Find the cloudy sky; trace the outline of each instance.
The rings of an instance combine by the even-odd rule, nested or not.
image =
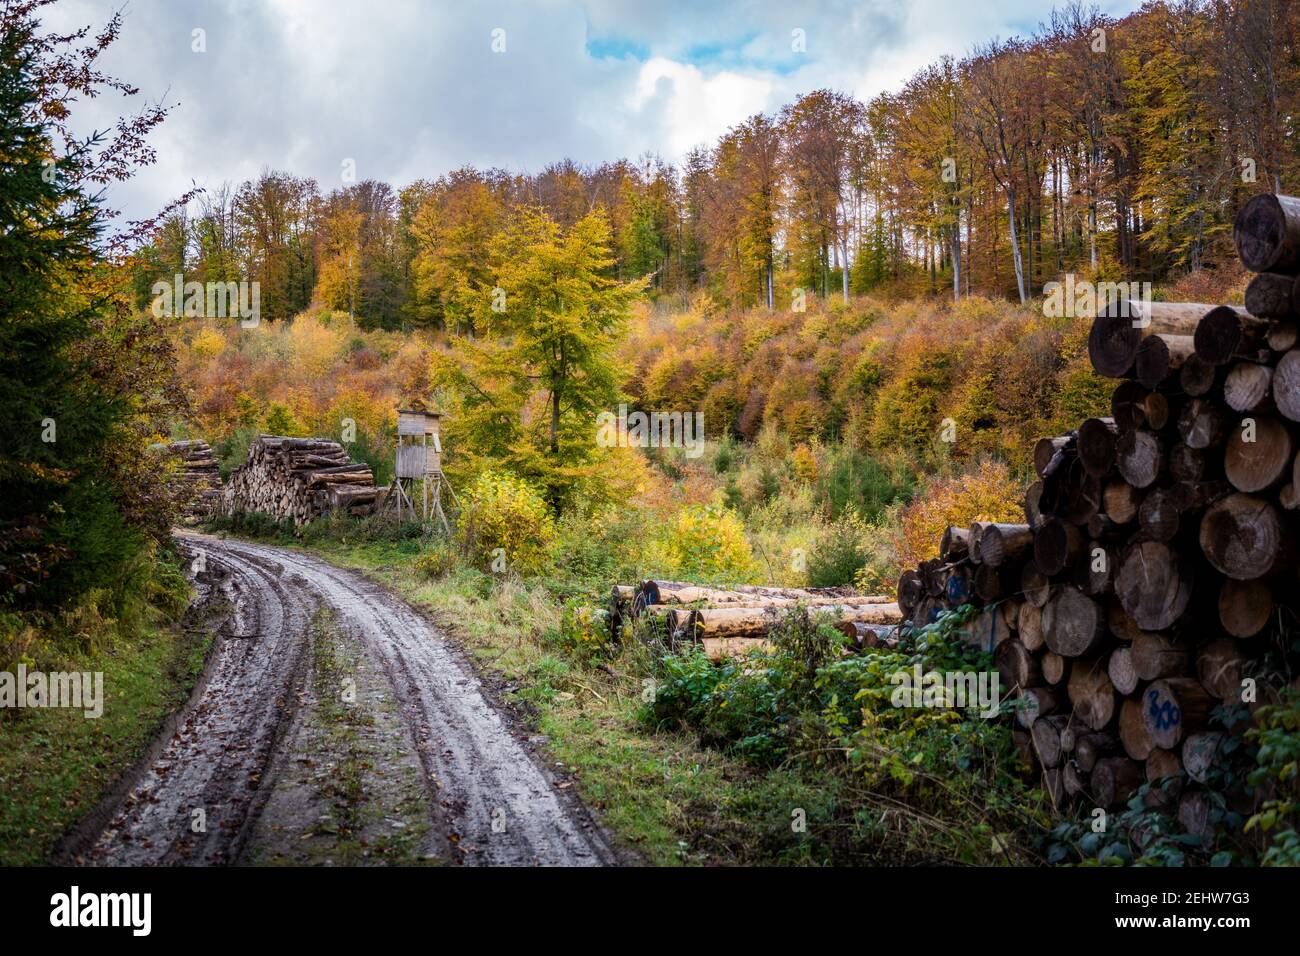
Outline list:
[[[354,160],[358,179],[378,178],[400,185],[468,164],[533,172],[566,155],[585,164],[655,151],[671,162],[755,112],[775,110],[801,93],[827,86],[865,97],[896,87],[911,73],[945,53],[959,57],[994,36],[1026,35],[1050,15],[1051,0],[846,0],[710,3],[663,0],[534,0],[530,3],[420,0],[61,0],[44,14],[51,28],[102,24],[115,8],[125,7],[124,34],[104,61],[105,69],[141,88],[141,97],[176,104],[175,112],[155,134],[159,163],[110,195],[112,204],[139,219],[189,188],[248,178],[269,167],[315,177],[326,190],[340,184],[344,161]],[[101,98],[82,110],[81,122],[99,127],[140,105]],[[1137,0],[1096,0],[1102,10],[1120,16],[1139,7]]]

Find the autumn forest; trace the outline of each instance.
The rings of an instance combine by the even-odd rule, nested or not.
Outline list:
[[[1291,127],[1297,96],[1293,10],[1285,3],[1182,2],[1153,4],[1118,22],[1076,3],[1059,8],[1030,38],[988,42],[964,58],[937,61],[896,90],[863,102],[829,89],[811,92],[774,113],[756,115],[672,165],[651,154],[587,167],[563,159],[538,172],[467,168],[404,186],[365,180],[332,187],[272,169],[250,182],[220,186],[170,218],[149,251],[141,282],[178,273],[199,281],[260,280],[265,318],[288,319],[312,303],[353,312],[369,328],[455,328],[464,321],[456,290],[487,282],[488,244],[518,206],[536,206],[565,228],[599,207],[608,215],[618,277],[650,276],[656,292],[708,289],[731,307],[788,308],[793,288],[821,296],[862,294],[893,285],[919,293],[983,294],[1025,301],[1040,294],[1043,282],[1065,272],[1164,280],[1223,264],[1232,212],[1250,192],[1284,184],[1300,164]]]
[[[1269,592],[1203,569],[1193,614],[1128,621],[1112,580],[1076,582],[1086,545],[1193,548],[1190,520],[1149,541],[1137,490],[1162,506],[1194,484],[1184,515],[1224,496],[1228,414],[1215,406],[1230,372],[1270,382],[1295,355],[1290,272],[1272,277],[1287,303],[1267,328],[1253,315],[1233,224],[1251,198],[1300,193],[1300,7],[1287,0],[1156,0],[1114,17],[1080,0],[1043,8],[1034,27],[948,51],[884,90],[805,84],[736,113],[691,149],[479,167],[458,159],[388,182],[346,157],[328,179],[259,155],[169,200],[138,222],[113,210],[118,186],[163,180],[156,139],[188,106],[160,98],[88,136],[76,120],[89,103],[141,93],[103,65],[113,49],[178,42],[157,9],[59,33],[56,0],[0,0],[0,705],[10,672],[99,674],[103,720],[53,706],[0,707],[0,864],[499,865],[1297,865],[1297,694],[1285,641],[1295,612],[1282,587],[1250,634],[1250,664],[1287,674],[1262,717],[1226,692],[1199,709],[1224,770],[1183,772],[1181,741],[1120,752],[1118,716],[1075,695],[1141,714],[1142,690],[1199,666],[1175,640],[1223,611],[1221,594]],[[1051,283],[1140,283],[1180,326],[1111,335],[1166,362],[1148,384],[1130,355],[1118,389],[1088,350],[1104,316],[1051,304]],[[994,721],[951,706],[898,705],[891,686],[904,670],[1010,674],[997,638],[1024,651],[1015,689],[986,702]],[[1072,778],[1113,817],[1099,834],[1087,799],[1060,799],[1072,755],[1045,762],[1033,731],[1093,747],[1102,773]],[[1208,305],[1221,303],[1231,341],[1200,392],[1180,391]],[[1049,590],[1093,614],[1072,657],[1042,637]],[[1115,697],[1102,638],[1154,646],[1151,673]],[[1140,433],[1157,460],[1145,485],[1117,478],[1119,434]],[[1069,474],[1090,511],[1073,524],[1039,507]],[[964,589],[986,528],[1009,560],[981,571],[991,597]],[[1046,523],[1062,538],[1055,575],[1026,577]],[[252,6],[267,32],[310,30],[278,5]],[[216,90],[229,61],[186,55],[182,64]],[[1200,816],[1188,824],[1165,773],[1175,762]],[[1080,465],[1081,421],[1104,446],[1097,475]],[[1100,513],[1103,481],[1129,494],[1126,519]],[[599,10],[557,2],[595,37]],[[676,429],[632,438],[629,415]],[[285,116],[294,131],[327,127],[327,116]],[[1190,449],[1179,408],[1210,438]],[[1293,501],[1278,469],[1258,488]],[[1269,417],[1275,409],[1258,396],[1234,410]],[[214,815],[207,830],[191,829],[192,806]],[[1291,423],[1273,428],[1293,462]],[[1097,717],[1086,741],[1071,719]]]

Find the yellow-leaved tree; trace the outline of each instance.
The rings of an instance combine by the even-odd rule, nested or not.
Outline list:
[[[625,373],[614,350],[626,324],[630,305],[645,287],[645,279],[621,283],[611,277],[610,228],[603,210],[594,210],[565,231],[541,209],[516,209],[508,225],[491,243],[492,279],[465,283],[457,293],[459,314],[471,316],[475,335],[453,336],[448,350],[433,359],[433,381],[451,392],[456,408],[449,420],[449,446],[457,449],[460,470],[477,473],[491,466],[509,471],[542,490],[549,505],[561,511],[578,497],[609,497],[608,449],[597,444],[597,415],[617,406]]]

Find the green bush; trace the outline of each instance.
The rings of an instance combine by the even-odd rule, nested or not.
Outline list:
[[[284,533],[292,534],[305,543],[333,542],[338,543],[367,543],[396,542],[400,550],[418,551],[418,541],[430,534],[430,528],[419,521],[407,519],[398,524],[390,513],[356,517],[339,512],[331,512],[308,523],[295,531],[290,529]]]
[[[737,457],[737,453],[734,440],[727,434],[718,444],[713,460],[713,469],[716,474],[724,474],[732,469]]]
[[[586,661],[606,653],[612,641],[604,610],[591,607],[585,598],[572,598],[563,605],[559,626],[550,636],[549,640]]]
[[[557,523],[557,535],[555,549],[555,574],[563,580],[563,587],[583,587],[592,592],[605,592],[613,581],[633,580],[641,577],[645,557],[640,542],[644,542],[650,533],[646,513],[640,509],[618,507],[596,512],[583,509],[566,512]]]
[[[1285,690],[1278,704],[1261,707],[1257,713],[1257,726],[1247,732],[1248,739],[1259,747],[1256,756],[1257,768],[1251,773],[1250,782],[1255,787],[1269,786],[1275,796],[1265,802],[1260,812],[1253,815],[1245,824],[1246,832],[1258,831],[1269,840],[1261,862],[1268,866],[1300,866],[1300,736],[1300,694],[1293,690]]]
[[[457,538],[473,565],[483,571],[509,571],[524,575],[538,574],[549,567],[556,534],[555,522],[543,498],[523,481],[509,473],[488,471],[480,475],[465,492],[463,510],[457,531]]]
[[[391,484],[395,468],[394,453],[392,441],[388,436],[374,436],[364,431],[357,431],[355,441],[342,443],[350,456],[354,461],[366,463],[371,467],[375,485],[379,487],[385,487]]]
[[[693,728],[705,743],[734,750],[754,763],[768,765],[778,762],[783,752],[782,715],[787,709],[778,673],[768,666],[766,657],[760,654],[730,659],[715,666],[696,646],[662,658],[654,698],[644,706],[641,719],[652,725]]]
[[[265,434],[281,436],[303,436],[306,431],[305,426],[295,418],[291,410],[283,402],[271,402],[262,423],[262,429]]]
[[[699,718],[701,710],[722,678],[723,669],[715,666],[698,646],[690,645],[677,653],[665,655],[659,662],[659,674],[655,681],[655,695],[642,707],[641,718],[648,724],[666,726],[670,728],[689,726]]]
[[[642,708],[641,718],[651,725],[692,728],[702,740],[776,774],[796,775],[805,790],[797,803],[822,829],[798,844],[783,843],[783,852],[801,852],[825,863],[877,859],[887,851],[890,863],[950,863],[1031,862],[1046,817],[1041,799],[1026,782],[1005,720],[986,720],[972,712],[939,707],[903,707],[894,705],[895,675],[921,665],[924,670],[988,670],[989,656],[969,651],[953,638],[972,610],[950,614],[921,631],[904,633],[897,648],[844,655],[842,635],[807,608],[794,608],[773,631],[774,650],[713,664],[696,648],[661,658],[656,675],[656,695]],[[890,828],[879,825],[883,808],[899,817]],[[899,840],[900,826],[909,836]]]
[[[743,582],[753,578],[757,568],[742,522],[734,513],[719,505],[685,507],[679,511],[665,530],[651,561],[692,578],[707,579],[725,579]]]
[[[219,463],[219,467],[223,480],[227,479],[234,469],[243,465],[247,460],[248,448],[261,432],[259,427],[239,427],[226,436],[214,442],[212,446]]]
[[[822,480],[823,492],[830,504],[832,517],[837,517],[851,508],[870,521],[878,518],[893,504],[907,501],[917,489],[917,476],[908,463],[905,456],[897,455],[884,459],[865,454],[847,444],[840,444],[832,449],[826,476]]]
[[[809,587],[836,587],[853,585],[859,571],[867,565],[871,558],[866,541],[869,526],[850,508],[820,533],[808,557],[807,571]]]
[[[231,516],[217,516],[206,524],[206,528],[211,531],[228,531],[252,538],[271,539],[285,539],[294,537],[295,531],[292,520],[288,519],[278,520],[262,512],[245,512]],[[315,534],[321,534],[320,529],[316,529]]]
[[[459,566],[459,557],[454,548],[447,542],[439,540],[426,549],[415,559],[413,566],[416,572],[431,579],[441,578],[453,571]]]

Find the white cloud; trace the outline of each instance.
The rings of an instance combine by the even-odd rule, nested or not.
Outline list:
[[[744,75],[726,70],[710,75],[693,66],[654,56],[641,67],[635,88],[625,101],[635,120],[645,115],[655,116],[661,139],[655,146],[665,157],[678,158],[695,145],[716,139],[720,132],[749,116],[773,107],[771,100],[774,84],[770,78]]]
[[[760,110],[770,111],[819,86],[840,88],[864,98],[896,85],[942,52],[961,57],[976,43],[1029,28],[1050,14],[1044,0],[891,0],[695,3],[679,0],[631,4],[614,0],[508,0],[494,5],[398,0],[131,0],[121,41],[105,56],[104,69],[141,87],[143,97],[180,103],[155,137],[160,162],[109,196],[135,218],[149,214],[195,182],[206,186],[247,178],[266,166],[315,177],[326,190],[339,185],[340,162],[354,157],[359,175],[402,184],[469,164],[535,171],[566,156],[589,164],[656,151],[670,162]],[[102,24],[122,0],[64,0],[44,13],[51,27]],[[102,128],[139,105],[103,97],[79,107],[82,124]],[[790,31],[798,26],[807,35],[807,53],[790,51]],[[190,52],[193,28],[206,29],[208,53]],[[507,30],[507,53],[491,52],[494,27]],[[625,52],[595,57],[587,48],[592,40]],[[1120,13],[1137,7],[1135,0],[1105,0]]]

